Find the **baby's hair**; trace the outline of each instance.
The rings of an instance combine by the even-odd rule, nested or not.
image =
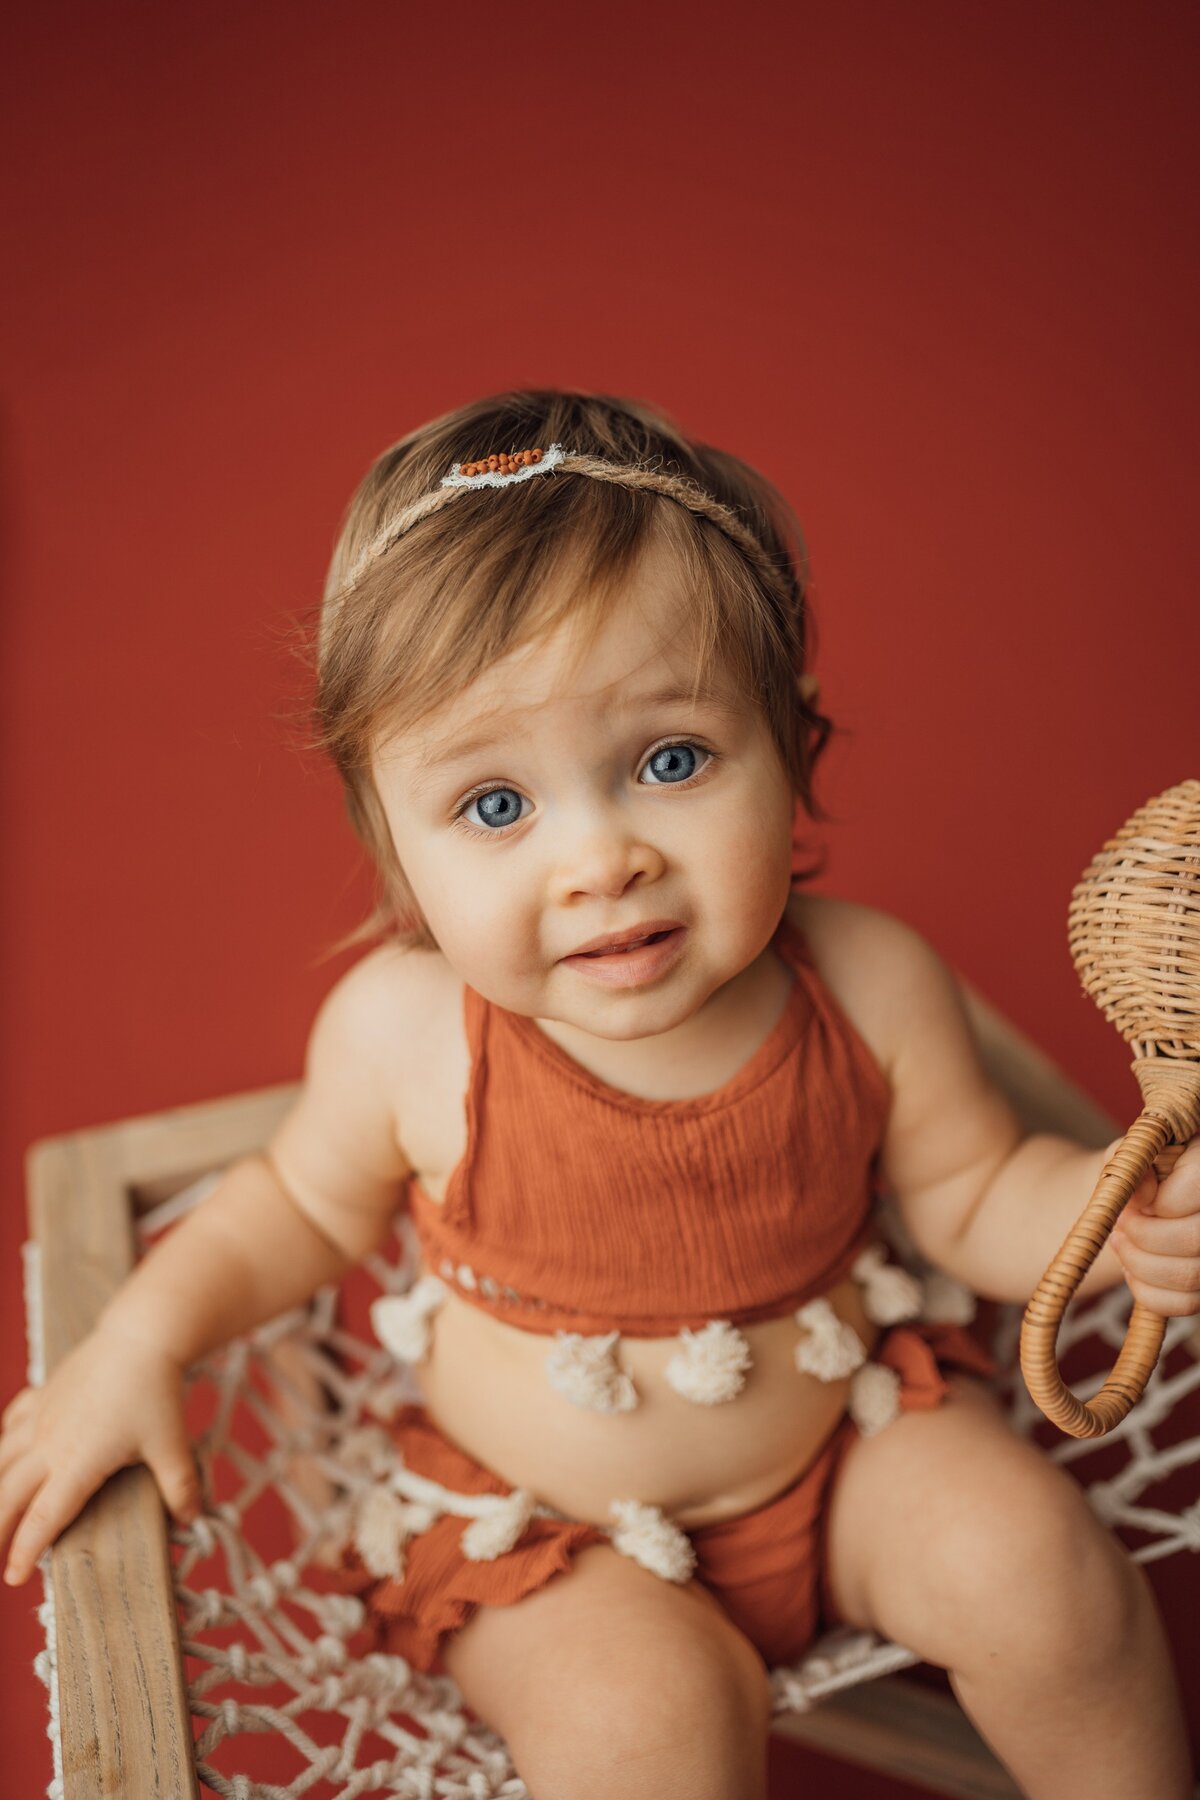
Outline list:
[[[318,644],[316,735],[343,777],[349,818],[379,872],[382,889],[370,918],[337,945],[340,949],[386,933],[410,945],[435,945],[399,864],[373,776],[373,755],[384,737],[413,728],[512,650],[550,634],[568,616],[578,627],[581,654],[643,552],[660,543],[677,559],[696,609],[699,643],[697,690],[718,668],[763,710],[795,794],[811,817],[822,817],[811,788],[814,766],[832,730],[804,678],[808,646],[804,549],[798,522],[776,487],[739,457],[687,438],[667,417],[634,400],[537,388],[473,401],[420,427],[377,457],[350,501],[326,580]],[[554,444],[567,453],[557,467],[508,484],[441,485],[452,468]]]

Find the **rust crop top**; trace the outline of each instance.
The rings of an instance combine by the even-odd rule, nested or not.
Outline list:
[[[412,1178],[407,1198],[426,1267],[464,1299],[523,1329],[539,1333],[618,1331],[631,1336],[665,1336],[719,1317],[736,1324],[789,1312],[846,1277],[869,1237],[877,1154],[891,1098],[889,1084],[868,1048],[818,974],[803,936],[785,916],[771,942],[795,976],[784,1012],[764,1042],[736,1074],[713,1092],[683,1100],[647,1100],[611,1087],[575,1062],[529,1018],[498,1007],[467,986],[463,1006],[472,1062],[466,1103],[468,1144],[439,1205]]]

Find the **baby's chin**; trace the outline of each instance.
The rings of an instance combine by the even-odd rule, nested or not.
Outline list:
[[[579,1030],[594,1038],[615,1042],[635,1042],[659,1036],[683,1024],[694,1015],[699,1007],[692,1005],[683,1008],[659,1009],[654,1013],[648,1007],[635,1017],[633,1009],[626,1009],[623,1015],[615,1008],[612,1016],[601,1016],[601,1011],[585,1015],[582,1009],[571,1009],[569,1013],[542,1012],[535,1016],[543,1023],[555,1023]]]
[[[659,988],[564,995],[560,986],[533,1015],[543,1022],[554,1022],[610,1042],[631,1042],[659,1036],[686,1024],[698,1014],[720,982],[697,983],[694,977],[690,980],[666,981]]]

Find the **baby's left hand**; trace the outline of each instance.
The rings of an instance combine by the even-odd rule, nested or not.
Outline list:
[[[1169,1176],[1158,1183],[1152,1171],[1125,1207],[1110,1239],[1125,1271],[1127,1283],[1135,1299],[1162,1316],[1186,1316],[1200,1314],[1200,1135],[1190,1140]]]

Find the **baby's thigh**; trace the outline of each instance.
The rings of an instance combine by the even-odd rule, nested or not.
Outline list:
[[[768,1677],[760,1656],[707,1592],[695,1582],[679,1585],[651,1573],[607,1545],[591,1545],[575,1556],[569,1569],[511,1606],[481,1607],[442,1647],[443,1660],[470,1707],[506,1740],[518,1771],[537,1800],[598,1793],[671,1793],[745,1800],[764,1794],[770,1701]],[[629,1786],[620,1785],[622,1767],[630,1771]]]
[[[961,1671],[977,1660],[1014,1653],[1052,1667],[1061,1655],[1079,1655],[1080,1645],[1109,1643],[1124,1630],[1139,1594],[1136,1568],[1095,1517],[1078,1485],[1034,1446],[1016,1436],[994,1396],[973,1377],[955,1376],[947,1399],[935,1410],[904,1414],[875,1436],[857,1440],[845,1456],[830,1503],[827,1544],[832,1595],[848,1623],[878,1631],[939,1666]]]

